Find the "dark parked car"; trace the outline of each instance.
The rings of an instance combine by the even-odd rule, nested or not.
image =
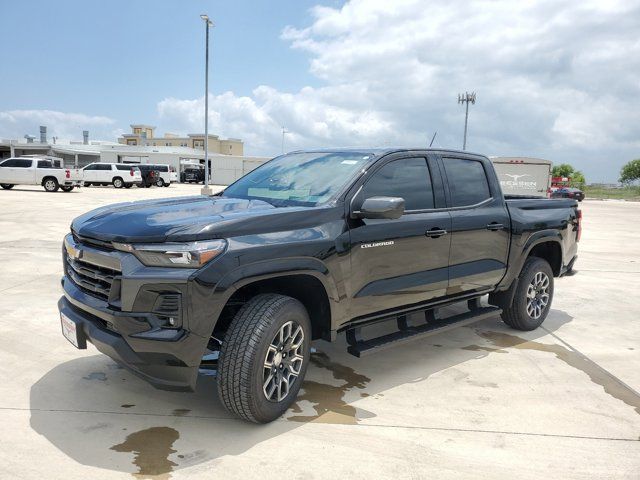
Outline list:
[[[154,165],[143,164],[139,164],[138,167],[140,169],[142,177],[142,183],[137,186],[148,188],[157,183],[160,177],[160,173]]]
[[[186,168],[181,175],[181,183],[204,183],[204,169],[198,168]]]
[[[491,162],[486,157],[465,152],[425,149],[295,151],[263,164],[215,196],[195,196],[105,206],[74,219],[63,246],[63,296],[58,302],[63,334],[76,348],[86,348],[87,342],[161,389],[194,390],[200,368],[217,370],[218,394],[228,410],[249,421],[266,422],[276,419],[294,402],[308,368],[312,340],[334,341],[340,332],[345,332],[349,352],[358,357],[497,315],[513,329],[532,330],[541,325],[551,309],[555,279],[571,269],[577,257],[577,244],[581,231],[581,215],[575,200],[504,196]],[[467,308],[452,316],[440,307],[454,304]],[[385,333],[378,337],[369,327],[387,322]]]
[[[585,198],[584,192],[576,188],[563,187],[556,190],[551,193],[551,198],[567,198],[574,199],[580,202]]]

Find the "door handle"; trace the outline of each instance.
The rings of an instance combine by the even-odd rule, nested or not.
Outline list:
[[[448,234],[447,230],[436,227],[433,228],[425,232],[425,236],[432,238],[437,238],[444,235]]]
[[[487,230],[494,231],[502,230],[504,227],[504,225],[499,223],[491,222],[493,223],[488,224],[486,227]]]

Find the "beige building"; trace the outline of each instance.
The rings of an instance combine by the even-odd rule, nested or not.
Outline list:
[[[135,124],[131,125],[132,133],[123,135],[117,139],[119,144],[131,146],[184,147],[199,150],[204,150],[205,140],[205,134],[189,134],[185,137],[170,133],[165,133],[163,137],[155,137],[155,127],[150,125]],[[243,156],[243,144],[242,140],[233,138],[225,139],[221,139],[216,135],[208,134],[208,151],[213,154],[219,154],[239,156]]]

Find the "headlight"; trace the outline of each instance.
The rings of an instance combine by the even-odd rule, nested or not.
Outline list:
[[[227,243],[225,240],[214,240],[210,241],[199,241],[188,243],[141,244],[134,244],[112,243],[115,249],[132,253],[146,266],[190,268],[199,268],[220,254],[225,250]]]

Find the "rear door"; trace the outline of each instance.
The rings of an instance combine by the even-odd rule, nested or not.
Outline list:
[[[350,259],[351,271],[346,287],[350,297],[350,317],[355,317],[414,303],[419,303],[445,294],[448,282],[448,260],[449,256],[451,217],[445,208],[442,180],[437,162],[424,156],[396,157],[373,167],[363,184],[357,188],[357,192],[351,202],[351,211],[357,210],[366,198],[378,196],[402,197],[405,201],[405,213],[400,219],[350,219]]]
[[[446,195],[452,222],[448,296],[464,292],[484,290],[496,286],[505,274],[510,238],[510,218],[498,183],[489,161],[475,157],[459,156],[443,156],[440,160],[446,179]]]

